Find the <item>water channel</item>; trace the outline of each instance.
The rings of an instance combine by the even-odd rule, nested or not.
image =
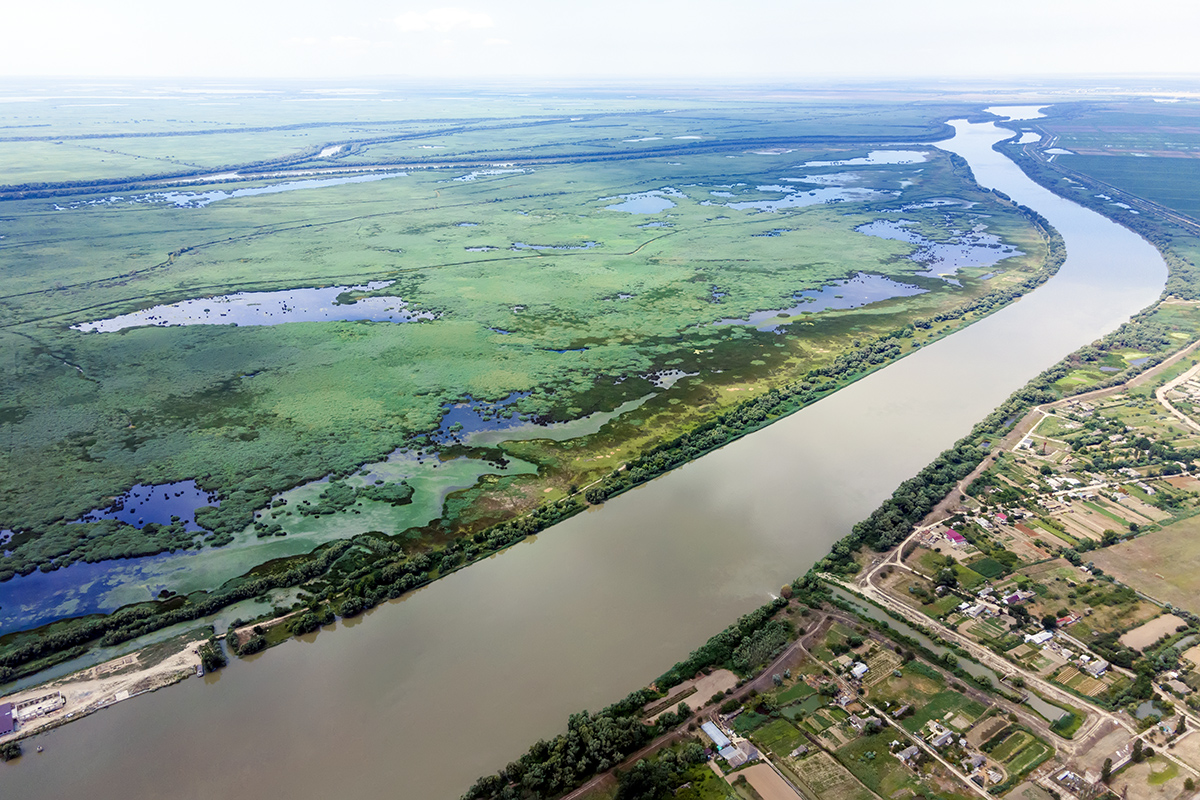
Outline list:
[[[1038,372],[1114,327],[1158,297],[1167,271],[1159,254],[1135,234],[1034,184],[990,145],[1012,134],[988,124],[958,123],[955,137],[941,146],[968,159],[981,185],[998,188],[1044,215],[1065,237],[1069,257],[1057,276],[1028,297],[788,418],[485,561],[341,627],[288,643],[208,677],[122,703],[27,743],[27,755],[0,776],[5,796],[28,798],[196,798],[216,796],[456,799],[477,776],[505,765],[535,740],[561,731],[568,713],[605,705],[653,679],[678,659],[807,568],[894,489]]]

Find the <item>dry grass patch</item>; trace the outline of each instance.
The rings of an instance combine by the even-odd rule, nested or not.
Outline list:
[[[1187,620],[1172,614],[1165,614],[1127,632],[1120,637],[1120,642],[1128,647],[1138,650],[1143,650],[1164,636],[1175,632],[1178,627],[1188,625]]]
[[[1200,517],[1194,517],[1170,525],[1159,531],[1088,554],[1096,564],[1123,583],[1157,599],[1200,614]]]

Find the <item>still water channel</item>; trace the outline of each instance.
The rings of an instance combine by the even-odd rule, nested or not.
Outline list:
[[[1022,301],[746,439],[741,440],[490,559],[348,624],[279,647],[204,679],[128,701],[29,742],[22,763],[4,768],[0,781],[5,797],[174,798],[228,796],[455,799],[476,777],[514,759],[535,739],[556,734],[572,711],[598,708],[647,683],[711,635],[805,570],[894,489],[1039,371],[1116,326],[1155,299],[1165,282],[1166,267],[1156,251],[1133,233],[1034,184],[990,145],[1012,135],[989,124],[955,123],[956,136],[941,146],[968,159],[981,185],[998,188],[1044,215],[1065,236],[1069,257],[1057,276]]]

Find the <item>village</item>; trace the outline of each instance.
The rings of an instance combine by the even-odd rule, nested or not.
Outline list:
[[[702,743],[705,757],[675,796],[748,800],[867,800],[880,797],[989,798],[1092,800],[1105,797],[1194,798],[1200,771],[1200,610],[1194,599],[1200,591],[1200,513],[1200,426],[1187,415],[1200,397],[1199,368],[1186,363],[1156,389],[1117,387],[1035,408],[960,487],[948,509],[922,522],[902,544],[883,557],[864,552],[861,573],[851,582],[826,574],[834,606],[787,608],[799,637],[764,673],[746,681],[723,669],[684,683],[653,708],[657,714],[700,696],[698,724],[641,755],[656,759],[685,740]],[[616,798],[614,782],[596,781],[569,797]]]

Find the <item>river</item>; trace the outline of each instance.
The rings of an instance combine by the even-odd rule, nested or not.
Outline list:
[[[1059,274],[1026,298],[764,430],[721,449],[526,542],[352,622],[301,641],[293,641],[209,677],[126,702],[26,743],[27,756],[0,771],[5,797],[175,798],[231,796],[455,799],[475,778],[516,758],[533,740],[558,733],[570,712],[598,708],[647,683],[720,629],[805,570],[895,489],[1039,371],[1115,327],[1159,296],[1167,272],[1159,253],[1133,233],[1034,184],[990,145],[1012,134],[988,124],[958,123],[955,137],[939,146],[965,156],[982,185],[999,189],[1047,217],[1066,240],[1068,257]]]

